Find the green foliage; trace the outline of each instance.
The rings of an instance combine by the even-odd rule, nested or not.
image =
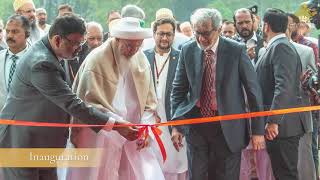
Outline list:
[[[233,14],[233,10],[230,9],[223,1],[224,0],[218,0],[214,1],[207,6],[210,8],[214,8],[219,10],[223,16],[223,19],[227,19],[231,21],[232,21]]]

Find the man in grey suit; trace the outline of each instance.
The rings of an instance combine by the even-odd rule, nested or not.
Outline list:
[[[222,115],[242,113],[246,112],[245,98],[243,87],[245,89],[250,107],[250,111],[254,112],[263,110],[261,90],[257,80],[255,71],[246,52],[246,47],[228,38],[219,37],[222,20],[220,12],[215,9],[203,8],[195,11],[191,16],[191,21],[195,34],[196,40],[189,43],[184,46],[181,51],[176,74],[174,79],[171,97],[172,119],[181,119],[207,117]],[[241,150],[247,146],[249,141],[248,121],[245,118],[231,121],[224,121],[172,128],[172,137],[174,144],[178,147],[182,145],[181,141],[184,134],[186,137],[188,154],[190,179],[195,180],[217,179],[218,180],[238,180],[240,171]],[[252,141],[255,151],[264,147],[264,121],[260,118],[252,118]]]
[[[311,112],[307,112],[306,125],[305,129],[306,133],[301,137],[299,144],[298,166],[299,178],[301,180],[305,179],[316,180],[316,169],[315,164],[313,159],[312,146],[312,138],[313,124]],[[302,73],[306,72],[307,69],[311,69],[314,72],[318,72],[315,64],[315,59],[313,49],[307,46],[292,41],[291,37],[292,33],[296,33],[297,29],[296,25],[293,20],[292,16],[296,16],[287,12],[288,18],[288,26],[286,34],[290,41],[293,45],[297,52],[300,58],[302,66]],[[306,105],[311,105],[307,90],[301,94]]]
[[[6,41],[8,45],[8,49],[0,51],[0,110],[2,109],[5,103],[11,82],[17,65],[19,64],[20,60],[19,60],[27,50],[28,48],[27,44],[27,40],[29,36],[31,27],[29,23],[28,19],[23,16],[19,15],[14,15],[9,17],[5,28],[7,33],[6,34]]]
[[[263,32],[266,38],[267,43],[266,52],[262,55],[256,70],[258,75],[258,79],[262,89],[265,110],[273,110],[278,109],[299,107],[304,105],[301,95],[300,77],[302,70],[301,61],[296,51],[288,39],[285,34],[287,28],[288,20],[287,16],[283,11],[276,9],[268,9],[265,14],[263,19],[264,21]],[[306,122],[306,113],[293,113],[291,114],[271,116],[265,118],[267,123],[266,128],[267,150],[270,156],[273,171],[276,179],[285,180],[298,180],[297,162],[298,160],[298,149],[300,137],[306,132],[308,126]]]
[[[65,73],[59,62],[63,59],[71,59],[78,53],[83,43],[85,31],[85,24],[82,19],[73,15],[57,18],[50,29],[48,37],[44,37],[29,48],[25,55],[21,58],[11,85],[6,104],[2,110],[0,116],[1,119],[13,119],[37,122],[62,123],[69,123],[69,115],[73,116],[81,120],[87,124],[95,124],[106,125],[104,130],[111,130],[114,124],[127,124],[127,121],[120,119],[113,119],[107,114],[105,109],[94,107],[85,103],[74,94],[68,86],[65,80]],[[68,135],[68,128],[58,128],[22,126],[2,125],[0,128],[0,148],[64,148]],[[5,179],[16,180],[57,180],[56,168],[4,168],[4,175]],[[137,129],[128,127],[126,128],[116,128],[120,134],[130,140],[137,139]],[[100,128],[93,128],[97,133]]]

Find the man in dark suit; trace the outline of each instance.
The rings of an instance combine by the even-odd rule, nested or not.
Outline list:
[[[261,90],[256,77],[256,74],[247,54],[244,46],[234,41],[219,36],[222,21],[220,12],[214,9],[209,9],[205,8],[196,10],[191,17],[191,21],[195,34],[196,40],[187,44],[183,47],[179,58],[176,75],[174,79],[171,97],[172,119],[183,119],[242,113],[246,113],[245,97],[243,89],[245,89],[250,107],[250,111],[254,112],[263,110]],[[185,134],[188,146],[188,154],[190,179],[195,180],[217,179],[220,180],[238,180],[240,171],[241,150],[246,147],[249,141],[248,121],[245,118],[231,121],[224,121],[194,125],[190,126],[172,127],[172,138],[175,145],[178,149],[181,145],[181,139]],[[264,140],[264,121],[260,118],[252,118],[252,142],[255,150],[263,148]]]
[[[241,9],[236,10],[233,17],[236,29],[238,33],[238,37],[235,39],[239,42],[245,43],[247,47],[247,52],[250,58],[253,62],[252,61],[253,64],[257,63],[259,50],[263,47],[263,39],[259,35],[258,36],[254,30],[254,24],[255,20],[254,16],[250,10],[245,8],[241,8]]]
[[[144,51],[150,63],[157,96],[158,102],[157,112],[162,122],[166,122],[171,119],[170,110],[170,96],[172,88],[172,83],[175,76],[177,66],[180,52],[172,47],[173,42],[175,37],[175,30],[176,24],[174,18],[162,18],[156,20],[153,24],[153,36],[155,43],[155,47]],[[172,143],[170,133],[168,127],[161,127],[163,132],[162,139],[164,143],[165,147],[167,151],[167,159],[162,168],[166,179],[176,177],[186,177],[187,165],[186,149],[185,148],[179,152],[176,151]]]
[[[268,9],[264,15],[263,22],[264,20],[263,32],[266,37],[267,44],[266,51],[257,64],[257,69],[258,79],[262,89],[264,105],[264,110],[270,110],[303,106],[301,94],[301,89],[299,79],[302,71],[302,67],[300,58],[292,44],[289,41],[285,34],[287,28],[288,20],[287,16],[283,11],[276,9]],[[285,180],[298,180],[297,162],[298,160],[298,149],[300,137],[305,133],[307,128],[306,117],[306,113],[294,113],[290,114],[265,117],[267,123],[266,128],[267,148],[271,161],[274,174],[276,179]]]
[[[105,109],[94,107],[85,103],[74,94],[68,86],[65,80],[66,76],[64,71],[59,62],[63,59],[72,59],[79,51],[83,43],[85,31],[84,21],[78,17],[71,15],[57,18],[50,29],[48,37],[44,37],[33,45],[28,50],[20,60],[11,84],[6,104],[2,110],[0,116],[1,119],[13,119],[37,122],[62,123],[69,123],[69,117],[70,115],[80,119],[87,124],[96,124],[107,125],[103,130],[111,130],[114,124],[123,124],[128,122],[121,119],[112,119]],[[0,125],[0,148],[64,148],[68,137],[68,128],[59,128]],[[57,180],[56,168],[4,168],[4,178],[10,180],[32,180],[36,179],[43,180]],[[129,140],[134,140],[137,136],[137,130],[134,128],[117,128],[118,132]],[[97,133],[100,128],[93,128]]]

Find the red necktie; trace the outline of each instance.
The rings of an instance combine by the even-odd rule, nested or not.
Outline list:
[[[201,107],[200,106],[200,111],[203,117],[211,117],[216,115],[214,111],[212,110],[216,110],[216,95],[215,78],[216,64],[214,61],[214,52],[211,50],[206,50],[205,52],[204,63],[205,63],[203,76],[202,81],[202,85],[200,101]]]

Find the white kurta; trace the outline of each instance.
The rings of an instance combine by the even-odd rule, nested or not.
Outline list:
[[[171,140],[171,136],[168,127],[160,127],[163,133],[161,137],[167,153],[167,159],[162,167],[166,180],[186,180],[187,176],[186,177],[186,172],[188,168],[186,148],[186,142],[184,138],[183,141],[184,146],[181,148],[179,152],[176,151]],[[169,60],[170,61],[169,56],[170,52],[162,55],[161,57],[158,53],[155,53],[156,63],[158,71],[159,71],[163,68],[162,72],[160,74],[158,78],[156,70],[155,71],[156,82],[156,88],[158,101],[157,112],[161,119],[161,122],[167,122],[166,112],[165,111],[165,91],[166,87],[168,70],[169,66]],[[162,162],[162,158],[160,156],[158,160]],[[159,149],[155,149],[156,152]],[[167,58],[168,61],[166,62]]]
[[[136,141],[128,141],[119,134],[118,132],[114,131],[107,132],[103,130],[97,134],[88,128],[86,131],[81,131],[81,135],[79,135],[81,141],[78,145],[78,147],[96,147],[103,148],[103,157],[102,157],[98,168],[74,168],[68,172],[68,180],[145,180],[165,180],[159,163],[153,149],[148,147],[141,150],[137,151]],[[116,113],[131,123],[146,123],[150,124],[156,122],[153,113],[146,111],[141,118],[137,94],[132,75],[132,74],[127,66],[122,70],[123,74],[120,78],[117,86],[117,90],[112,105],[116,111]],[[156,143],[151,143],[152,145],[156,145]]]

